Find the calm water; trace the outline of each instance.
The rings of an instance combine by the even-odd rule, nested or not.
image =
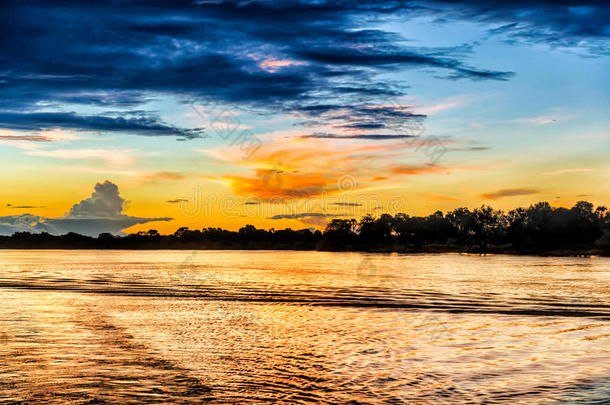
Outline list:
[[[550,403],[610,403],[610,259],[544,258],[500,256],[428,255],[406,256],[356,253],[189,251],[0,251],[0,402],[55,403],[379,403],[441,404]]]

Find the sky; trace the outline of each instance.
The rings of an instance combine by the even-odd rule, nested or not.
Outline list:
[[[154,229],[170,234],[180,227],[237,229],[249,223],[262,228],[323,228],[330,219],[403,212],[416,215],[486,204],[504,210],[543,201],[566,208],[583,199],[603,206],[609,202],[610,89],[610,6],[598,1],[394,1],[256,0],[142,1],[5,0],[0,7],[0,158],[5,164],[1,172],[0,235],[20,231],[87,234],[131,232]]]

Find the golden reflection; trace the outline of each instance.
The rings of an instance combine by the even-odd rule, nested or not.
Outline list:
[[[411,256],[346,253],[292,252],[184,252],[2,251],[0,261],[4,271],[0,283],[1,312],[0,325],[0,401],[48,403],[200,402],[223,403],[446,403],[541,403],[604,399],[610,392],[608,381],[610,358],[610,311],[606,306],[610,261],[606,259],[511,257],[507,256],[417,255]]]

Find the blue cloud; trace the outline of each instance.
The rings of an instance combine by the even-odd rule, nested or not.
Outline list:
[[[25,113],[8,111],[0,112],[0,128],[4,128],[16,130],[38,131],[48,129],[60,128],[67,129],[75,129],[89,131],[120,132],[138,135],[153,136],[179,136],[189,139],[200,138],[204,134],[202,129],[182,129],[162,123],[159,119],[152,117],[115,117],[99,115],[85,116],[70,112],[33,112]]]
[[[398,34],[379,29],[377,24],[399,16],[402,20],[424,15],[435,17],[440,22],[467,20],[488,24],[490,33],[511,41],[546,43],[553,46],[585,46],[593,53],[608,53],[607,41],[610,34],[610,8],[601,2],[563,1],[559,2],[441,1],[303,1],[289,0],[267,1],[168,1],[113,0],[105,2],[42,0],[5,0],[0,10],[0,127],[20,130],[37,130],[50,127],[84,130],[112,131],[151,136],[172,136],[189,139],[199,137],[197,130],[170,127],[151,115],[121,118],[102,111],[97,117],[61,112],[60,106],[90,106],[130,110],[145,107],[149,98],[161,95],[173,95],[188,103],[211,99],[276,111],[297,112],[307,117],[361,129],[385,129],[397,120],[415,118],[387,109],[362,111],[377,101],[405,94],[405,89],[379,79],[379,74],[409,68],[439,71],[446,79],[509,80],[514,73],[473,66],[467,61],[472,45],[449,48],[414,47]],[[265,61],[293,61],[274,69],[266,67]]]
[[[13,129],[34,130],[50,126],[84,130],[123,131],[139,135],[197,137],[192,130],[172,128],[148,119],[112,118],[101,112],[98,118],[48,111],[65,104],[129,109],[144,105],[151,95],[167,94],[178,95],[185,100],[196,101],[205,98],[267,108],[302,112],[300,107],[318,104],[327,99],[336,100],[346,97],[383,97],[400,95],[405,93],[372,80],[378,72],[399,67],[434,68],[447,71],[450,78],[492,79],[507,80],[511,73],[468,67],[457,53],[448,50],[441,56],[437,50],[406,48],[403,39],[397,34],[359,26],[364,17],[384,18],[412,8],[404,2],[313,2],[281,1],[223,2],[162,1],[148,4],[137,0],[111,1],[101,3],[30,0],[24,1],[4,1],[0,16],[3,32],[0,45],[0,104],[0,126]],[[265,69],[264,60],[293,60],[299,62],[276,69]],[[47,107],[44,113],[39,108],[43,105]]]

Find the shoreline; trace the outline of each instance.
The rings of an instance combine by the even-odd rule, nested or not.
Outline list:
[[[538,252],[532,251],[525,251],[494,249],[483,251],[480,249],[463,249],[449,248],[445,249],[438,247],[423,248],[389,249],[380,248],[376,249],[306,249],[273,247],[267,248],[245,247],[223,247],[219,246],[209,247],[195,247],[191,246],[179,247],[124,247],[120,248],[116,247],[86,247],[54,246],[32,247],[21,246],[17,247],[0,247],[0,251],[21,250],[47,250],[52,251],[56,250],[75,251],[89,250],[112,251],[222,251],[257,251],[300,252],[319,252],[352,253],[396,254],[405,255],[438,254],[454,254],[480,256],[495,255],[520,256],[547,257],[578,257],[583,258],[606,257],[610,257],[610,253],[606,253],[596,249],[570,250],[554,250]]]

